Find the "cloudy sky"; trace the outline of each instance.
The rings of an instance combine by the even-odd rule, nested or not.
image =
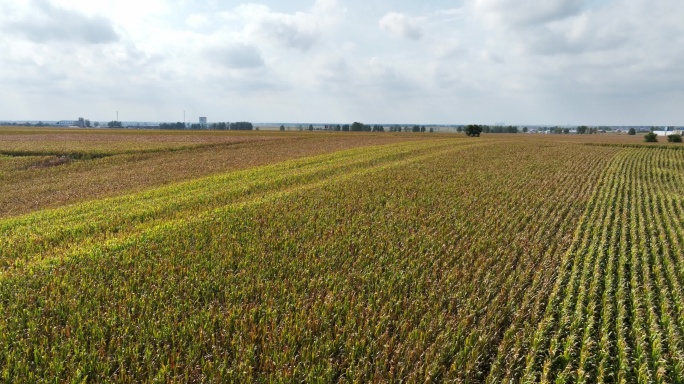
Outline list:
[[[0,120],[56,120],[80,117],[106,121],[115,119],[117,110],[124,121],[182,121],[185,109],[188,122],[207,115],[210,121],[418,123],[595,124],[684,125],[684,0],[305,0],[244,2],[233,0],[0,0]]]

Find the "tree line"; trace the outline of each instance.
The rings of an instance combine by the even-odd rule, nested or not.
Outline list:
[[[528,133],[528,128],[526,127],[520,128],[516,126],[493,126],[487,125],[469,124],[469,125],[457,127],[457,131],[466,133],[469,136],[478,136],[482,133]],[[589,127],[585,125],[576,126],[575,133],[580,134],[596,134],[599,132],[599,128],[595,127]],[[548,128],[548,132],[555,134],[567,134],[571,133],[571,129],[566,127],[566,128],[556,126],[554,127]]]
[[[204,125],[196,123],[188,125],[182,122],[177,122],[175,123],[160,123],[159,127],[160,129],[177,130],[187,129],[196,130],[204,129],[219,130],[253,130],[254,128],[252,122],[220,122]]]
[[[411,126],[391,125],[387,127],[377,124],[373,125],[357,122],[353,122],[355,123],[340,125],[341,124],[325,125],[324,130],[332,131],[355,132],[428,132],[428,130],[425,126],[415,125]],[[313,124],[309,124],[308,128],[309,132],[315,130]],[[306,129],[300,124],[296,129],[302,131]],[[280,131],[285,131],[286,129],[285,125],[280,125]],[[429,132],[434,132],[434,128],[429,128]]]

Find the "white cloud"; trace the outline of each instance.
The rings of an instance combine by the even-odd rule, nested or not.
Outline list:
[[[316,79],[319,85],[323,85],[324,87],[333,86],[337,87],[341,85],[348,85],[352,70],[346,60],[342,57],[330,57],[326,56],[322,57],[316,58],[314,62],[315,72]]]
[[[483,19],[491,25],[497,26],[509,26],[516,27],[540,24],[556,20],[561,20],[576,15],[582,11],[583,0],[546,0],[542,1],[534,0],[475,0],[475,10]]]
[[[327,28],[333,26],[344,16],[345,10],[339,6],[335,0],[318,0],[308,12],[283,13],[275,12],[265,5],[250,4],[242,5],[236,8],[236,14],[246,22],[244,33],[247,37],[264,44],[277,44],[281,46],[306,52],[319,43]]]
[[[378,23],[380,28],[386,32],[394,36],[414,40],[420,40],[423,36],[423,32],[419,25],[421,23],[417,19],[400,13],[390,12],[381,18]]]
[[[582,114],[588,123],[628,123],[626,115],[650,125],[682,118],[677,106],[684,102],[684,23],[680,21],[684,6],[680,0],[547,0],[463,0],[461,8],[443,9],[429,2],[307,0],[294,2],[259,0],[252,3],[240,1],[135,0],[0,0],[0,87],[0,119],[57,119],[83,115],[97,119],[118,109],[130,119],[174,120],[165,114],[187,108],[219,120],[233,120],[236,116],[257,121],[329,120],[389,122],[399,120],[443,122],[535,122],[566,123]],[[641,113],[619,114],[621,104]]]
[[[540,89],[553,89],[558,94],[613,95],[620,98],[636,89],[635,97],[644,97],[646,90],[684,88],[678,62],[684,61],[684,47],[672,40],[684,41],[684,26],[676,15],[684,14],[684,3],[670,0],[654,3],[643,0],[629,2],[615,1],[605,3],[593,8],[583,8],[584,2],[555,0],[546,3],[544,8],[522,7],[527,1],[517,2],[498,0],[474,0],[474,8],[477,15],[487,21],[484,32],[488,35],[487,48],[501,53],[511,67],[518,67],[513,75],[532,79]]]
[[[207,58],[221,65],[234,69],[247,69],[258,68],[264,66],[264,61],[259,50],[255,46],[246,44],[229,44],[224,46],[208,48],[205,52]]]
[[[432,54],[437,58],[441,59],[458,58],[463,56],[467,54],[467,51],[465,47],[463,42],[458,39],[452,38],[444,38],[446,39],[441,39],[435,42],[431,47]]]
[[[90,16],[74,10],[55,5],[46,0],[31,0],[27,9],[5,5],[2,10],[3,16],[0,25],[2,32],[8,34],[20,35],[33,42],[38,43],[61,42],[70,42],[94,44],[109,43],[120,40],[110,19],[100,16]]]
[[[419,83],[416,82],[400,68],[377,57],[372,57],[369,62],[369,70],[367,74],[368,78],[365,82],[369,88],[377,91],[381,94],[384,94],[392,98],[402,98],[408,96],[414,96],[420,89]]]
[[[206,15],[200,14],[195,14],[188,16],[189,17],[185,20],[185,24],[189,27],[194,29],[198,29],[209,26],[210,24],[210,19]]]

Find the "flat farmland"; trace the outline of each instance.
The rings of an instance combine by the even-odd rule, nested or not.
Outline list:
[[[0,129],[0,234],[0,379],[9,382],[65,381],[168,382],[681,382],[684,372],[684,150],[675,145],[641,143],[642,138],[614,135],[488,135],[478,138],[444,134],[217,133],[97,131],[16,131]]]
[[[324,135],[293,133],[189,131],[48,129],[0,128],[0,217],[20,214],[48,207],[54,207],[94,198],[112,196],[208,175],[357,147],[421,139],[396,135]]]

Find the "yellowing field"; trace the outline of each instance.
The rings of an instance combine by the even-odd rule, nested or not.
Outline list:
[[[0,217],[18,215],[45,208],[139,191],[154,187],[224,172],[237,170],[357,147],[420,140],[420,136],[382,135],[359,134],[355,135],[324,135],[293,133],[255,132],[115,130],[72,130],[39,128],[0,128]]]
[[[30,176],[39,186],[35,205],[4,199],[0,231],[0,378],[7,382],[65,381],[72,382],[393,382],[682,382],[684,367],[684,153],[678,146],[641,145],[637,139],[493,134],[480,138],[434,134],[338,134],[271,136],[241,134],[242,149],[234,151],[215,143],[190,148],[162,135],[166,144],[113,153],[107,158],[75,158],[68,163],[31,168],[41,156],[56,156],[52,147],[42,154],[24,142],[26,154],[0,156],[2,188],[18,195]],[[111,170],[144,176],[100,193],[95,187],[100,180],[113,180]],[[51,176],[73,198],[57,203],[49,202]],[[177,169],[178,162],[209,164],[214,150],[216,164],[199,167],[194,175]],[[85,143],[79,150],[87,154],[103,150]],[[66,182],[81,177],[85,192]],[[266,147],[275,156],[263,159]]]

